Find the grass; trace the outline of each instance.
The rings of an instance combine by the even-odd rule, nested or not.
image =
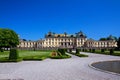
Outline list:
[[[105,52],[101,52],[101,50],[95,50],[94,54],[95,53],[101,54],[110,55],[110,51],[109,50],[105,50]],[[120,56],[120,51],[113,51],[115,52],[111,54],[115,56]],[[88,50],[87,52],[89,52]],[[91,51],[91,53],[92,53],[92,52]]]
[[[0,52],[0,62],[17,62],[23,60],[43,60],[47,58],[49,58],[50,54],[51,51],[31,51],[21,50],[23,51],[19,50],[18,53],[19,51],[19,57],[21,57],[17,60],[11,60],[7,59],[9,58],[9,51]]]
[[[0,52],[0,58],[4,57],[8,57],[9,55],[9,51],[3,51],[5,52]]]
[[[47,50],[35,51],[19,50],[18,53],[19,51],[19,58],[16,60],[9,60],[9,51],[0,52],[0,62],[18,62],[23,60],[26,61],[34,60],[34,61],[38,60],[39,61],[43,60],[47,58],[56,59],[63,59],[72,57],[68,55],[67,54],[59,56],[51,57],[51,55],[50,55],[52,51],[51,50]]]
[[[19,62],[23,60],[22,58],[15,59],[9,60],[9,58],[7,57],[2,57],[1,59],[0,57],[0,62]]]
[[[40,57],[49,57],[49,55],[51,51],[20,51],[19,54],[19,56],[24,58],[27,57],[37,57],[35,56]]]

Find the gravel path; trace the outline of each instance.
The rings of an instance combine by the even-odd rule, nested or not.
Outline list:
[[[120,76],[119,75],[115,75],[99,71],[92,68],[88,66],[88,64],[99,61],[114,60],[120,60],[120,57],[106,55],[96,54],[80,52],[83,54],[86,54],[90,57],[82,58],[72,55],[72,58],[66,59],[47,59],[43,61],[24,61],[17,63],[0,63],[0,80],[120,80]]]

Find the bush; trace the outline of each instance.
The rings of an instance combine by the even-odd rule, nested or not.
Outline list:
[[[53,53],[52,51],[50,55],[53,57],[54,57],[58,55],[56,51],[53,51]]]
[[[54,51],[52,53],[51,51],[50,58],[55,59],[60,59],[68,58],[72,57],[66,54],[65,55],[65,50],[67,49],[58,49],[58,51]]]
[[[70,54],[72,51],[72,49],[69,49]]]
[[[113,55],[114,54],[114,50],[112,49],[110,49],[110,55]]]
[[[95,53],[95,49],[92,49],[92,53]]]
[[[56,51],[58,56],[62,56],[62,54],[58,51]]]
[[[76,56],[83,57],[88,57],[88,55],[82,54],[76,54]]]
[[[77,50],[76,48],[76,54],[79,54],[80,53],[78,48]]]
[[[85,49],[85,52],[87,52],[87,49]]]
[[[120,53],[113,53],[114,56],[120,56]]]
[[[86,50],[82,49],[83,52]]]
[[[59,52],[63,55],[65,55],[65,49],[58,49]]]
[[[67,52],[67,49],[64,49],[65,52]]]
[[[51,59],[60,59],[71,58],[71,56],[66,54],[60,56],[59,55],[55,56],[50,56]]]
[[[104,53],[105,51],[105,49],[101,49],[101,52]]]
[[[81,51],[81,49],[77,49],[79,50],[80,53]]]
[[[19,55],[17,49],[11,49],[10,51],[9,58],[10,60],[14,59],[18,59],[19,57]]]
[[[1,48],[0,51],[3,52],[5,51]]]
[[[93,50],[89,49],[89,53],[90,52]]]

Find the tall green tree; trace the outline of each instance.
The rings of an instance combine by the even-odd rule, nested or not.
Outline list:
[[[17,46],[19,43],[19,38],[16,32],[10,29],[2,28],[0,28],[0,49],[3,47],[11,47],[12,48],[17,47]]]

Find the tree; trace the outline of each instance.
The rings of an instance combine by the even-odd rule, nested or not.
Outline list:
[[[103,41],[109,40],[113,40],[117,41],[117,37],[111,35],[105,38],[101,38],[98,40]]]
[[[101,38],[98,40],[103,41],[108,40],[105,38]]]
[[[25,39],[23,39],[23,41],[28,41]]]
[[[0,28],[0,49],[2,49],[4,47],[8,47],[12,48],[17,47],[17,46],[19,43],[19,38],[17,34],[15,34],[17,33],[12,30],[3,28]]]

